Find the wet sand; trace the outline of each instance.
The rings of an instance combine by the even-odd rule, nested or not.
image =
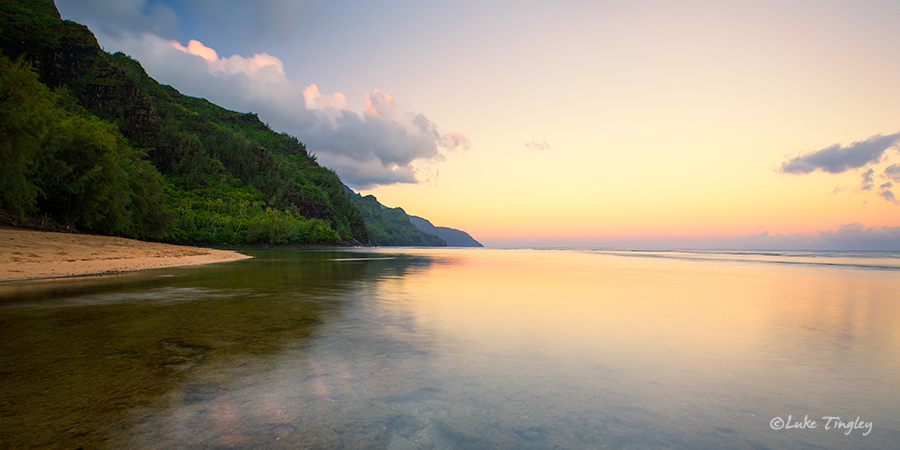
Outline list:
[[[94,275],[157,268],[203,264],[239,260],[251,257],[232,251],[155,243],[115,237],[38,231],[9,228],[0,228],[0,282],[9,281]]]

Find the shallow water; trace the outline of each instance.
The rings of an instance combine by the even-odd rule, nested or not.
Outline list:
[[[0,448],[681,448],[894,448],[900,437],[900,258],[897,253],[749,252],[649,252],[463,249],[358,249],[350,250],[253,250],[251,260],[205,266],[155,270],[107,277],[0,284]],[[823,416],[867,427],[838,429]]]

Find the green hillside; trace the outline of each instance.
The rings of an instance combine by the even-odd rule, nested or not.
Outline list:
[[[410,218],[402,208],[388,208],[379,203],[375,197],[371,195],[363,196],[353,193],[351,198],[363,215],[367,228],[370,245],[387,246],[447,246],[447,242],[437,236],[422,232],[411,223]]]
[[[334,172],[319,165],[295,137],[272,131],[255,116],[226,110],[202,99],[189,97],[150,78],[138,62],[120,53],[110,54],[101,50],[91,32],[83,25],[61,20],[52,1],[26,0],[0,2],[0,112],[0,208],[10,224],[31,219],[92,232],[180,243],[213,244],[357,244],[370,242],[363,217]]]

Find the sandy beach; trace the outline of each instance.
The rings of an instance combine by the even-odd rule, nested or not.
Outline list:
[[[0,228],[0,282],[8,281],[93,275],[156,268],[202,264],[240,260],[250,257],[233,251],[154,243],[115,237],[37,231],[8,228]]]

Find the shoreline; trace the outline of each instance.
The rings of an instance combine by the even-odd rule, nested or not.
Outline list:
[[[139,270],[188,266],[241,260],[251,258],[235,251],[149,242],[117,237],[42,231],[2,227],[0,231],[0,283],[10,282],[108,275]]]

